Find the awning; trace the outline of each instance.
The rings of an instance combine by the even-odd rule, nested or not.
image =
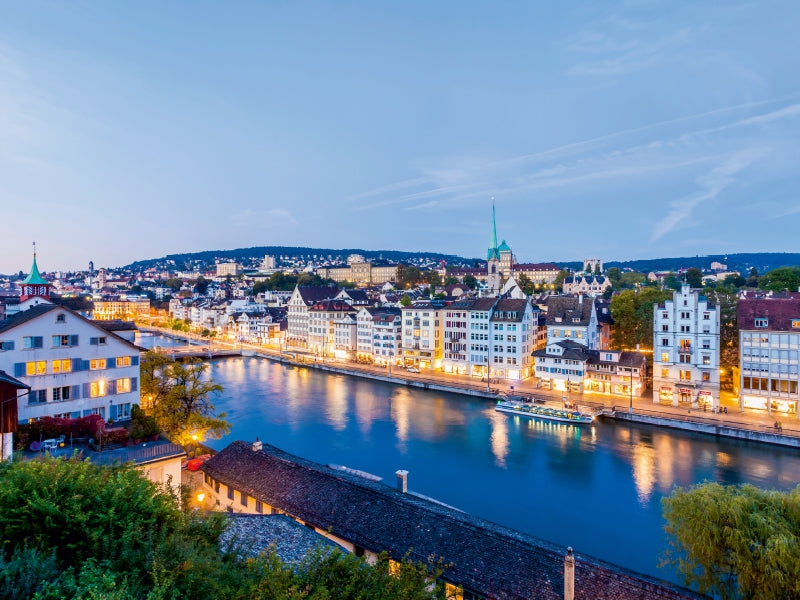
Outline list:
[[[678,393],[691,395],[693,393],[691,389],[685,388],[680,388]]]
[[[713,396],[712,392],[708,391],[700,391],[699,394],[699,396]]]
[[[669,386],[662,386],[661,388],[661,392],[672,392],[672,388]]]

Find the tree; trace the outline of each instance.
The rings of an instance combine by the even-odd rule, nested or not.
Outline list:
[[[567,270],[563,269],[558,272],[553,283],[555,290],[561,290],[563,287],[564,280],[572,274]]]
[[[686,270],[685,277],[686,275],[686,281],[690,287],[694,288],[698,288],[702,287],[703,274],[701,270],[695,267],[691,267]]]
[[[181,288],[184,282],[179,278],[170,278],[164,282],[164,287],[170,288],[174,292],[178,292]]]
[[[606,275],[609,280],[615,288],[618,288],[620,285],[622,275],[621,270],[617,267],[612,267],[607,270]]]
[[[759,288],[764,290],[779,291],[798,291],[800,288],[800,268],[796,267],[780,267],[764,274],[760,279],[758,283]]]
[[[761,490],[751,485],[729,486],[708,482],[687,489],[677,487],[671,495],[662,500],[665,528],[670,540],[662,564],[674,567],[688,585],[696,587],[700,592],[724,599],[744,598],[775,599],[800,599],[800,487],[788,492]]]
[[[205,295],[210,282],[202,276],[197,276],[199,277],[195,280],[193,288],[195,292],[201,295]]]
[[[464,275],[463,281],[464,285],[474,290],[478,286],[478,282],[476,278],[471,274]]]
[[[760,276],[756,267],[751,267],[749,270],[747,279],[746,280],[746,287],[756,288],[759,286],[759,282]]]
[[[441,276],[437,269],[431,269],[426,272],[426,281],[428,282],[432,289],[441,284]]]
[[[418,267],[411,265],[402,265],[398,267],[398,287],[403,288],[407,288],[422,281],[423,279],[421,271]]]
[[[678,291],[681,287],[681,282],[678,278],[675,273],[671,272],[665,277],[664,276],[663,284],[666,289]]]
[[[518,284],[520,288],[525,294],[529,296],[533,294],[535,288],[534,284],[530,279],[525,273],[520,273],[516,279]]]
[[[634,271],[627,271],[622,274],[620,280],[620,287],[625,288],[632,288],[638,285],[644,284],[647,280],[646,276],[644,274]]]
[[[160,427],[173,442],[185,446],[195,441],[218,438],[230,431],[230,425],[225,419],[226,413],[216,414],[211,399],[212,394],[222,392],[222,386],[204,378],[209,365],[197,359],[189,359],[184,363],[172,361],[164,355],[153,351],[147,351],[141,361],[141,394],[144,399],[143,407],[147,413],[155,417]]]
[[[444,279],[443,284],[445,286],[449,286],[454,285],[459,283],[457,278],[449,275]]]
[[[653,338],[653,315],[654,305],[672,297],[670,292],[660,290],[656,288],[646,287],[638,291],[632,290],[625,290],[612,297],[610,308],[614,324],[612,332],[611,346],[615,349],[633,349],[638,345],[642,348],[652,348]]]
[[[401,306],[406,307],[411,305],[412,301],[409,295],[408,294],[404,294],[400,300],[400,302]]]

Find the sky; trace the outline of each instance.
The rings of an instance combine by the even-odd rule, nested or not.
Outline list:
[[[483,258],[489,245],[492,197],[496,205],[498,238],[506,239],[520,262],[612,260],[766,251],[800,252],[800,1],[672,1],[476,2],[470,1],[338,2],[72,1],[0,0],[0,272],[29,271],[33,240],[43,271],[111,267],[174,253],[268,245],[431,251]]]

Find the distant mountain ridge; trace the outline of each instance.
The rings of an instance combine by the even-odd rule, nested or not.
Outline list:
[[[218,259],[241,261],[250,261],[269,255],[312,256],[325,257],[329,256],[345,258],[351,254],[359,254],[370,260],[382,258],[394,262],[407,262],[413,259],[420,260],[428,259],[436,261],[443,260],[449,263],[460,265],[472,265],[477,258],[467,258],[456,255],[432,252],[413,252],[394,250],[367,250],[355,248],[334,249],[322,248],[282,246],[261,246],[226,250],[212,250],[189,253],[172,254],[159,258],[137,261],[122,268],[138,271],[170,261],[180,264],[198,261],[211,265]],[[627,268],[646,273],[653,271],[675,271],[692,267],[708,270],[712,262],[717,262],[727,265],[727,270],[734,270],[746,274],[752,266],[762,273],[780,267],[800,266],[800,253],[764,253],[738,253],[683,257],[644,259],[624,261],[609,261],[604,263],[605,268],[617,267],[621,269]],[[560,267],[576,270],[582,268],[582,263],[577,261],[556,262]]]

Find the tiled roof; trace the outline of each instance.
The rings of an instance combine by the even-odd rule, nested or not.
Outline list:
[[[449,566],[443,578],[479,594],[500,600],[563,599],[563,548],[409,493],[402,493],[389,486],[317,464],[264,444],[261,451],[253,451],[249,444],[238,440],[207,461],[201,468],[210,477],[271,505],[311,525],[371,551],[387,551],[392,557],[426,561],[430,557],[440,557]],[[604,600],[700,598],[691,592],[584,555],[576,555],[575,597]]]
[[[547,326],[570,325],[575,325],[586,326],[590,322],[593,299],[587,297],[583,298],[582,304],[579,304],[579,298],[568,296],[551,296],[546,300],[547,310]],[[577,323],[574,319],[578,319]]]
[[[515,263],[514,270],[518,272],[535,271],[553,271],[551,270],[559,271],[560,267],[552,263]]]
[[[327,299],[313,304],[309,309],[310,312],[347,312],[355,310],[350,304],[342,300],[333,300]]]
[[[297,290],[305,304],[310,305],[319,301],[331,298],[337,294],[339,290],[335,287],[329,286],[297,286]]]
[[[527,303],[527,299],[499,299],[492,314],[492,321],[500,321],[521,322],[525,313]],[[508,316],[512,314],[515,316]]]
[[[737,317],[738,327],[743,330],[791,331],[800,332],[800,328],[792,328],[792,322],[800,320],[800,294],[773,294],[769,297],[765,294],[753,297],[743,296],[738,300],[737,309]],[[755,327],[756,318],[767,319],[767,327]]]

